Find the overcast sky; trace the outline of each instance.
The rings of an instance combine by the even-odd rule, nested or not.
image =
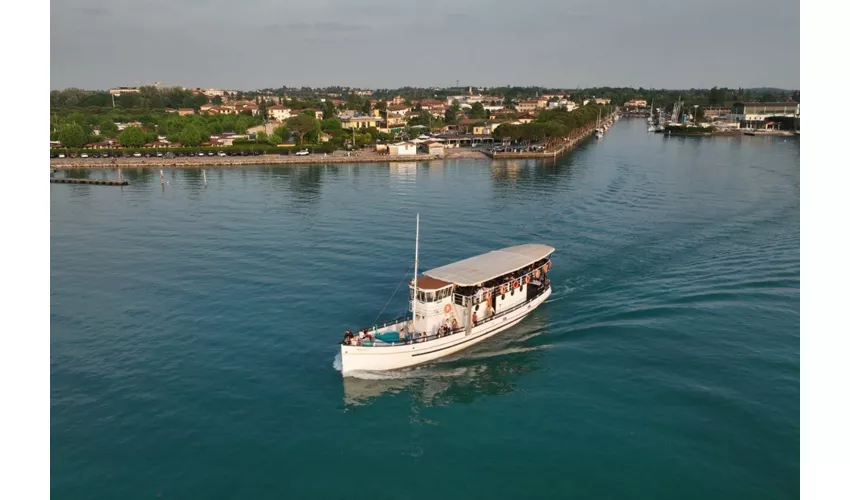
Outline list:
[[[462,86],[533,85],[560,87],[624,86],[666,88],[726,86],[799,88],[800,29],[799,0],[489,0],[406,2],[395,0],[314,0],[296,3],[271,0],[54,0],[51,4],[51,88],[80,87],[90,89],[147,84],[157,81],[169,86],[251,89],[270,87],[339,85],[372,88],[411,86],[452,86],[459,80]]]

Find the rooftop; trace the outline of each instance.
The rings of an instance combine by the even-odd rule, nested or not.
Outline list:
[[[427,271],[423,275],[462,286],[470,286],[477,285],[505,274],[518,270],[550,255],[555,249],[551,246],[540,244],[524,244],[493,251]]]

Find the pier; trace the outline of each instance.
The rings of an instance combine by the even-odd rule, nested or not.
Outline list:
[[[123,186],[129,185],[129,181],[125,179],[101,179],[79,178],[58,178],[50,177],[50,183],[75,184],[87,184],[100,185]]]
[[[592,123],[573,131],[569,136],[558,143],[547,147],[547,151],[539,152],[486,152],[485,154],[493,159],[510,159],[533,158],[552,158],[562,154],[571,150],[580,143],[592,135],[597,127],[596,123]],[[599,125],[610,127],[615,121],[613,116],[607,116]]]

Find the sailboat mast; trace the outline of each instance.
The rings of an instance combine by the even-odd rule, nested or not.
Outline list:
[[[413,320],[413,331],[416,331],[416,327],[417,307],[416,307],[418,287],[418,263],[419,241],[419,215],[417,212],[416,225],[416,237],[415,250],[414,273],[414,286],[412,302]]]

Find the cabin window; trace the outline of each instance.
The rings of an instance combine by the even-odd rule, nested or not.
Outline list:
[[[511,292],[511,296],[514,296],[515,290],[512,290]]]

